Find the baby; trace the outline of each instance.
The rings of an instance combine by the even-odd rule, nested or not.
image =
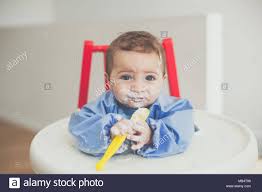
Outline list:
[[[145,157],[164,157],[184,152],[189,145],[194,132],[194,126],[192,114],[192,106],[188,100],[165,95],[162,92],[163,83],[166,77],[165,62],[165,55],[161,43],[154,36],[147,32],[141,31],[131,31],[121,35],[112,42],[109,47],[106,54],[106,75],[107,79],[110,83],[110,90],[105,92],[95,101],[87,104],[78,112],[72,114],[69,124],[69,129],[76,139],[78,143],[78,147],[81,151],[95,156],[99,156],[103,155],[115,135],[127,135],[127,139],[120,148],[117,153],[126,153],[133,152],[138,155]],[[130,120],[133,113],[140,107],[144,107],[149,109],[150,113],[146,122],[135,123]]]

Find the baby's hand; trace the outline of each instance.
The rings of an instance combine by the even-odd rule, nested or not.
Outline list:
[[[138,122],[133,126],[133,130],[136,132],[133,134],[128,134],[127,138],[132,141],[136,142],[136,144],[134,144],[130,147],[134,150],[136,150],[142,148],[145,144],[149,144],[153,141],[151,139],[152,135],[152,131],[151,129],[146,122]]]
[[[124,135],[133,134],[135,133],[133,129],[132,130],[133,126],[134,123],[130,120],[124,119],[119,120],[114,126],[110,129],[111,138],[113,138],[117,135]]]

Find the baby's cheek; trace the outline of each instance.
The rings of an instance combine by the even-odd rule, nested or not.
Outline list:
[[[156,98],[160,95],[161,87],[159,86],[152,86],[148,88],[148,94],[151,99],[155,99]]]
[[[116,96],[117,100],[123,103],[129,102],[128,101],[127,94],[128,90],[124,87],[122,86],[120,87],[115,87],[115,89],[113,89],[114,95]]]

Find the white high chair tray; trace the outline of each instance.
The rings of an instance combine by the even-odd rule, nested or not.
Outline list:
[[[255,165],[258,155],[257,145],[255,137],[248,127],[236,121],[230,119],[226,117],[212,114],[202,111],[194,111],[195,124],[199,127],[200,131],[196,132],[190,145],[186,152],[173,156],[162,158],[147,159],[133,154],[123,155],[118,155],[109,160],[105,167],[105,171],[99,172],[95,171],[95,166],[99,159],[84,153],[78,150],[74,139],[68,131],[68,126],[69,118],[62,119],[48,126],[39,132],[34,138],[31,144],[30,153],[31,164],[33,169],[36,173],[63,174],[94,174],[107,173],[114,174],[118,173],[129,174],[138,174],[159,173],[163,174],[192,173],[248,173]]]

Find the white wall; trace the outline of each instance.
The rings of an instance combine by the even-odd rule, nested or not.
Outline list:
[[[54,22],[55,16],[55,12],[54,7],[53,0],[43,0],[45,1],[39,0],[0,0],[0,26],[3,27],[12,27],[28,25],[37,24],[35,25],[45,24],[49,23]]]

